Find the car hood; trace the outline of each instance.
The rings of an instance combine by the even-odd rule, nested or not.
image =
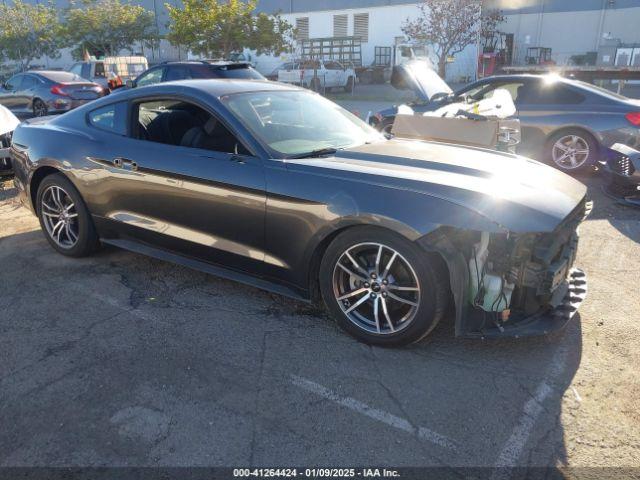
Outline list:
[[[439,198],[471,210],[505,229],[515,232],[552,232],[585,198],[586,188],[582,183],[553,168],[523,157],[486,150],[432,142],[394,139],[387,141],[341,150],[332,157],[297,160],[289,162],[325,169],[331,169],[336,177],[366,181],[397,189],[409,190]]]
[[[420,100],[428,102],[437,94],[443,94],[448,95],[454,92],[448,85],[437,73],[426,60],[414,60],[401,65],[394,66],[391,79],[391,83],[396,89],[405,90],[411,90],[417,95]]]

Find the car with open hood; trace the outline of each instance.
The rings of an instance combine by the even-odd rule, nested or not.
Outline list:
[[[509,91],[516,108],[516,118],[520,121],[521,141],[518,147],[518,153],[540,160],[568,173],[573,173],[590,170],[602,159],[608,148],[617,143],[636,148],[640,148],[640,101],[628,98],[600,87],[583,82],[554,75],[502,75],[484,78],[454,92],[430,69],[403,65],[397,72],[396,88],[409,89],[415,93],[416,99],[410,106],[417,114],[434,111],[448,104],[459,102],[478,102],[491,96],[497,89]],[[392,107],[372,116],[370,122],[380,129],[390,128],[398,111],[398,107]]]
[[[577,228],[588,210],[585,186],[552,168],[516,155],[434,142],[386,138],[357,117],[316,93],[289,85],[253,80],[191,80],[129,90],[100,100],[59,117],[29,120],[16,128],[11,149],[19,197],[38,216],[45,238],[56,251],[68,256],[88,255],[102,242],[177,263],[302,300],[323,302],[340,326],[360,340],[375,345],[401,345],[421,340],[449,311],[455,319],[456,335],[470,337],[534,336],[564,327],[586,294],[585,275],[574,266],[578,240]]]

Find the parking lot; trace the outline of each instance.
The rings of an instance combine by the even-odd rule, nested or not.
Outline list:
[[[54,252],[45,241],[35,217],[17,205],[11,183],[4,183],[0,199],[0,465],[5,466],[181,466],[352,466],[640,466],[639,376],[640,301],[637,294],[640,259],[640,213],[614,204],[600,193],[598,177],[586,178],[596,208],[583,226],[578,265],[588,273],[589,297],[566,331],[548,338],[485,342],[454,339],[452,320],[444,320],[426,342],[404,349],[375,349],[350,339],[321,311],[309,305],[128,252],[107,248],[89,259],[68,259]]]

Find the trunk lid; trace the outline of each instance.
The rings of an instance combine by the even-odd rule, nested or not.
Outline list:
[[[102,97],[104,93],[103,88],[98,84],[91,82],[66,82],[64,83],[60,83],[51,88],[52,90],[56,88],[61,94],[75,100],[93,100]]]

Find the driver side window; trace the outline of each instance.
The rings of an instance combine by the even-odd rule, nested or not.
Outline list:
[[[491,98],[496,90],[499,89],[507,90],[513,99],[514,103],[518,103],[518,99],[524,88],[524,82],[511,82],[509,83],[499,83],[485,84],[470,90],[466,92],[467,97],[475,101],[479,101],[484,99]]]
[[[10,91],[17,91],[20,86],[22,79],[25,75],[15,75],[6,82],[6,89]]]
[[[196,105],[182,100],[166,99],[139,103],[135,108],[134,137],[141,140],[170,145],[208,150],[218,152],[232,154],[250,155],[249,151],[241,143],[226,127],[218,118]]]

